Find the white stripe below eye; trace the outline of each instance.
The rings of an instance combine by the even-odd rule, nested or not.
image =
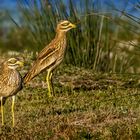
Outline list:
[[[15,69],[19,66],[16,64],[10,64],[9,63],[8,68],[13,69]]]

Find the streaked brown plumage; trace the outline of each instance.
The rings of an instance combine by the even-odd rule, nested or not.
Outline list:
[[[14,125],[14,109],[15,95],[16,95],[18,91],[22,89],[22,78],[20,74],[16,69],[20,66],[24,65],[23,64],[22,62],[15,58],[10,58],[9,60],[5,61],[2,65],[0,73],[0,89],[1,105],[2,121],[2,125],[4,125],[3,106],[5,102],[5,101],[8,97],[12,96],[12,111],[13,123],[13,127]]]
[[[28,81],[29,82],[36,76],[43,71],[47,69],[48,73],[46,78],[48,86],[48,91],[49,89],[48,96],[51,96],[51,89],[53,93],[53,91],[52,84],[51,86],[52,78],[52,72],[62,61],[63,60],[66,48],[66,32],[70,30],[71,29],[76,27],[75,25],[66,20],[62,21],[57,25],[56,31],[56,35],[54,39],[50,42],[50,44],[45,47],[39,54],[35,62],[34,62],[32,67],[29,71],[25,76],[24,81],[25,85]]]

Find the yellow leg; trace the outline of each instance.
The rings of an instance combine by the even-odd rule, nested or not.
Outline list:
[[[51,96],[51,91],[50,78],[51,71],[48,71],[46,79],[48,87],[48,96],[51,97],[52,95]]]
[[[15,96],[12,96],[12,125],[14,128],[15,124],[14,111],[15,98]]]
[[[2,127],[4,124],[4,116],[3,103],[3,97],[1,97],[1,113],[2,117],[1,115],[2,119]]]
[[[54,91],[52,79],[52,71],[50,74],[49,80],[50,78],[50,82],[52,95],[54,95]]]

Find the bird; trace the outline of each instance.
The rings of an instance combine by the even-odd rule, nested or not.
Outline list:
[[[43,49],[41,51],[38,55],[31,68],[24,77],[23,79],[23,83],[26,84],[32,80],[35,77],[42,72],[46,70],[47,72],[46,80],[48,87],[48,94],[47,92],[48,97],[52,97],[54,93],[53,85],[52,80],[52,74],[54,70],[62,61],[64,57],[66,49],[67,44],[66,41],[66,34],[70,29],[75,28],[76,28],[76,25],[67,20],[63,20],[58,23],[56,29],[56,34],[53,40]]]
[[[22,77],[18,70],[17,69],[17,68],[22,67],[24,63],[17,58],[9,58],[9,59],[4,61],[1,65],[0,74],[0,98],[1,104],[0,102],[1,107],[2,123],[2,127],[4,124],[4,104],[6,100],[8,97],[12,97],[12,109],[11,107],[12,111],[12,124],[13,128],[15,124],[14,113],[15,96],[22,88]]]

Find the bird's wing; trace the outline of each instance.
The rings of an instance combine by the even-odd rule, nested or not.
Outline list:
[[[58,48],[55,46],[51,46],[54,44],[50,44],[44,48],[39,54],[36,61],[33,63],[33,65],[29,71],[24,77],[24,83],[26,83],[33,79],[33,78],[46,68],[47,68],[53,64],[55,63],[56,59],[56,58],[54,55],[53,57],[51,56],[55,53],[57,53]]]
[[[0,77],[0,95],[6,94],[5,95],[7,94],[5,93],[10,93],[12,88],[14,88],[10,86],[12,85],[8,85],[8,80],[9,78],[7,74],[1,74]]]
[[[45,47],[38,55],[37,59],[40,59],[45,58],[46,59],[53,54],[59,49],[60,43],[59,42],[55,42],[55,40],[53,40],[50,44]]]
[[[7,72],[2,72],[1,70],[0,77],[0,88],[4,85],[6,85],[9,77],[8,78]]]

